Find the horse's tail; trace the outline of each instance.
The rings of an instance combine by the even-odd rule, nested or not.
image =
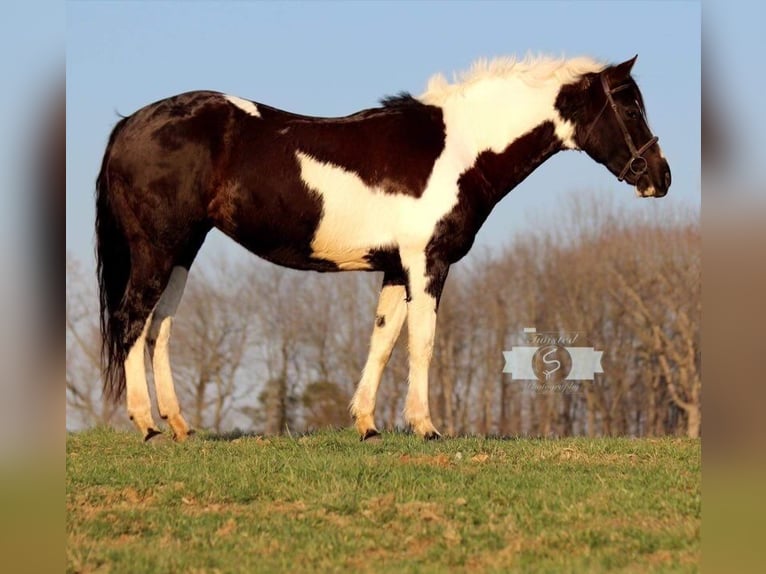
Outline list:
[[[124,363],[128,350],[125,343],[124,333],[126,328],[124,314],[120,312],[121,303],[129,280],[131,265],[130,251],[128,241],[115,215],[108,172],[108,167],[115,139],[124,127],[129,118],[123,118],[115,126],[110,136],[96,183],[96,220],[95,224],[97,268],[100,304],[101,352],[101,365],[104,378],[103,385],[104,395],[115,402],[120,399],[125,389]]]

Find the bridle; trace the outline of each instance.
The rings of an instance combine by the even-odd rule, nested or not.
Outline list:
[[[648,165],[642,154],[659,141],[658,137],[654,136],[646,143],[637,149],[619,112],[616,104],[612,96],[616,93],[630,87],[630,84],[624,84],[612,89],[609,88],[605,75],[600,75],[601,82],[606,98],[604,105],[596,116],[589,128],[583,141],[583,145],[588,141],[593,129],[605,110],[607,105],[611,106],[626,143],[631,153],[631,157],[623,168],[618,177],[618,181],[623,181],[628,171],[637,177],[642,175],[647,171]]]

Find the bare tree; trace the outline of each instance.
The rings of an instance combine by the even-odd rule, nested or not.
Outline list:
[[[66,394],[68,426],[83,427],[126,423],[117,405],[102,399],[100,343],[98,316],[98,302],[93,280],[89,280],[83,271],[81,262],[68,252],[66,258],[67,275],[66,280],[67,297],[66,306]]]
[[[347,426],[349,422],[347,407],[350,400],[350,395],[344,391],[340,385],[329,381],[315,381],[306,386],[301,398],[303,413],[304,423],[307,430],[330,427],[335,428]]]
[[[178,312],[172,351],[175,377],[178,387],[182,389],[181,400],[190,416],[192,426],[221,432],[229,416],[246,390],[239,377],[248,364],[250,348],[256,336],[251,323],[257,296],[248,281],[242,264],[238,265],[225,258],[220,258],[210,267],[195,268]]]
[[[697,437],[701,432],[701,365],[699,323],[701,308],[699,227],[695,217],[676,213],[664,217],[665,205],[628,214],[597,195],[575,199],[559,218],[517,238],[504,248],[474,253],[453,268],[440,305],[430,388],[434,420],[448,436],[465,433],[556,436],[577,435],[654,435],[681,433]],[[381,278],[378,274],[320,274],[292,271],[246,257],[239,261],[220,257],[201,261],[194,269],[177,316],[171,357],[181,400],[194,426],[221,431],[240,423],[271,433],[350,424],[347,407],[366,357]],[[74,258],[67,256],[67,415],[80,426],[125,422],[122,410],[102,401],[96,291]],[[522,328],[532,325],[543,331],[582,332],[583,343],[603,351],[604,375],[581,385],[578,392],[542,392],[502,374],[502,351],[520,343]],[[396,346],[380,385],[376,418],[383,429],[402,425],[401,413],[407,384],[406,329]]]
[[[299,405],[301,366],[303,362],[301,341],[304,337],[305,302],[301,289],[306,277],[298,272],[283,269],[273,266],[259,265],[250,271],[249,280],[257,294],[257,300],[252,317],[257,330],[256,345],[258,371],[266,383],[259,396],[265,416],[264,429],[267,434],[280,434],[297,427],[299,414],[296,409]]]
[[[657,398],[661,385],[665,387],[673,403],[684,413],[686,420],[686,434],[691,437],[699,437],[701,430],[701,360],[699,322],[701,311],[699,241],[698,231],[693,226],[674,233],[666,231],[661,235],[667,248],[680,243],[688,248],[674,258],[672,251],[654,272],[628,278],[624,272],[615,271],[616,285],[613,290],[615,298],[623,302],[627,319],[634,325],[636,337],[640,343],[638,351],[644,360],[644,365],[650,384],[651,418],[657,420]]]

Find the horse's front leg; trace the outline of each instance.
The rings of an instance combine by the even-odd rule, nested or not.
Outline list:
[[[405,419],[417,434],[427,439],[435,439],[441,436],[432,423],[430,415],[428,382],[429,370],[434,342],[437,310],[440,297],[449,267],[446,263],[430,261],[426,263],[425,255],[408,261],[407,269],[409,282],[408,319],[409,354],[409,384],[404,413]]]
[[[405,280],[402,274],[385,273],[378,304],[368,357],[362,376],[350,405],[350,410],[362,441],[380,435],[374,423],[374,413],[377,391],[384,368],[388,361],[400,332],[407,313]]]

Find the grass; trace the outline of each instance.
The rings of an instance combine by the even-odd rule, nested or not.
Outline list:
[[[462,438],[428,442],[406,434],[388,434],[378,443],[360,443],[352,431],[328,431],[297,438],[222,437],[202,436],[185,444],[144,445],[136,434],[99,429],[68,436],[66,461],[67,565],[68,572],[449,572],[691,572],[699,570],[701,511],[700,441],[683,439],[567,439],[555,440]]]

